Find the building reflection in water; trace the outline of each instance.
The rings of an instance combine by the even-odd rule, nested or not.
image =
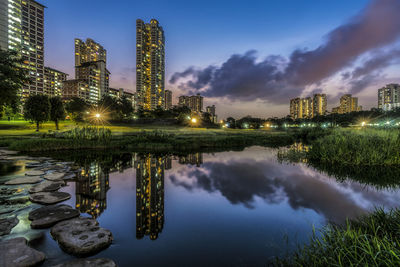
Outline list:
[[[189,154],[185,156],[180,156],[179,159],[179,163],[182,164],[186,164],[195,165],[198,167],[200,167],[201,164],[203,164],[203,154],[201,153],[195,153],[193,154]]]
[[[102,170],[98,162],[92,162],[87,166],[83,168],[76,182],[76,208],[82,213],[87,213],[94,218],[98,218],[102,212],[106,209],[107,205],[107,192],[109,189],[109,173]]]
[[[171,165],[166,157],[156,157],[149,154],[138,156],[138,157],[135,163],[136,171],[136,235],[137,239],[141,239],[146,235],[150,236],[150,240],[155,240],[162,231],[164,222],[164,173],[165,167]]]
[[[164,171],[172,168],[172,160],[178,160],[179,164],[187,164],[199,166],[203,163],[202,153],[196,153],[178,157],[168,156],[158,156],[150,154],[125,154],[110,158],[94,161],[84,166],[76,181],[76,208],[82,213],[86,213],[90,215],[94,218],[98,218],[104,211],[107,207],[107,192],[110,188],[109,183],[109,174],[115,172],[121,172],[134,166],[136,170],[136,238],[141,239],[148,235],[151,240],[156,240],[162,231],[164,223]]]

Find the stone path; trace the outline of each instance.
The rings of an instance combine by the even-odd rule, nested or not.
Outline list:
[[[81,214],[78,210],[74,209],[70,206],[66,205],[57,205],[55,206],[47,206],[39,208],[29,213],[29,220],[31,220],[31,227],[35,229],[44,228],[48,228],[59,222],[77,217]]]
[[[35,266],[44,261],[45,259],[45,254],[29,247],[25,238],[20,237],[20,238],[11,239],[0,243],[0,266],[5,267],[18,267]]]
[[[68,253],[76,255],[82,255],[93,254],[108,247],[112,242],[113,238],[111,233],[109,230],[99,227],[96,220],[88,218],[79,217],[77,218],[61,222],[55,225],[51,230],[51,235],[59,244],[62,249]]]
[[[0,220],[0,236],[6,235],[10,233],[12,229],[13,228],[18,224],[19,220],[16,216],[15,216],[7,218],[1,219]]]
[[[57,192],[42,192],[31,194],[29,198],[31,202],[47,205],[55,204],[69,199],[71,198],[71,194],[63,192],[59,192],[55,191]]]

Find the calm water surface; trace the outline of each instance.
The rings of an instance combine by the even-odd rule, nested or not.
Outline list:
[[[372,187],[349,181],[340,183],[333,178],[320,173],[304,164],[281,164],[276,160],[277,150],[267,148],[253,147],[240,152],[225,152],[210,154],[200,153],[181,156],[163,156],[143,153],[125,154],[114,157],[109,155],[78,161],[83,168],[82,174],[77,182],[71,182],[61,190],[71,194],[72,198],[65,203],[77,208],[86,216],[97,218],[101,227],[110,229],[114,237],[113,245],[94,256],[111,258],[120,266],[265,266],[268,261],[291,250],[309,239],[313,227],[320,228],[328,222],[343,223],[346,217],[354,217],[378,206],[393,207],[400,202],[399,190],[379,190]],[[74,258],[62,252],[47,231],[36,231],[44,235],[33,242],[33,246],[47,254],[45,267]],[[22,233],[29,228],[29,222],[23,219],[13,233]]]

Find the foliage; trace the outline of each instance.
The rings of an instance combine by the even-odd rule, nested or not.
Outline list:
[[[92,140],[101,141],[109,141],[111,138],[111,130],[103,127],[102,128],[90,126],[86,126],[84,127],[76,127],[73,129],[69,131],[63,133],[62,136],[63,138],[72,139],[78,141]]]
[[[32,121],[36,123],[36,131],[39,131],[39,124],[45,122],[49,119],[50,109],[50,105],[49,98],[45,95],[31,95],[26,101],[24,107],[24,116],[26,120]]]
[[[5,51],[0,49],[0,108],[0,115],[6,106],[11,107],[15,113],[18,107],[19,101],[18,91],[22,88],[23,84],[29,82],[26,72],[21,66],[22,60],[15,51]]]
[[[65,112],[63,103],[60,97],[52,97],[49,99],[50,103],[50,120],[55,122],[56,128],[56,130],[59,130],[59,128],[58,124],[59,120],[65,119]]]
[[[311,163],[312,162],[335,165],[334,164],[366,166],[383,165],[396,165],[400,164],[400,136],[398,130],[375,130],[371,129],[353,130],[349,130],[337,129],[330,134],[320,138],[313,142],[307,157]]]
[[[277,259],[273,265],[278,266],[381,266],[400,266],[400,237],[399,233],[400,225],[400,210],[397,209],[386,212],[381,209],[379,209],[369,215],[361,217],[356,220],[348,221],[345,226],[329,225],[325,228],[321,230],[320,237],[314,232],[309,244],[299,248],[294,254],[282,259]]]
[[[84,121],[85,113],[89,110],[90,106],[87,102],[80,98],[76,97],[74,97],[66,104],[65,108],[68,114],[72,120],[76,122],[80,122]]]

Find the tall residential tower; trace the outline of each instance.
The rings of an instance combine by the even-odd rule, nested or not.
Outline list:
[[[138,106],[146,110],[153,110],[159,107],[164,108],[165,96],[165,50],[164,52],[165,41],[164,32],[157,20],[153,19],[148,24],[139,19],[136,22],[136,82],[137,102]]]
[[[26,97],[32,94],[44,93],[44,10],[45,6],[33,0],[0,0],[0,48],[6,50],[11,50],[16,51],[22,56],[23,62],[22,67],[27,71],[30,83],[23,86],[20,93],[22,97]]]

